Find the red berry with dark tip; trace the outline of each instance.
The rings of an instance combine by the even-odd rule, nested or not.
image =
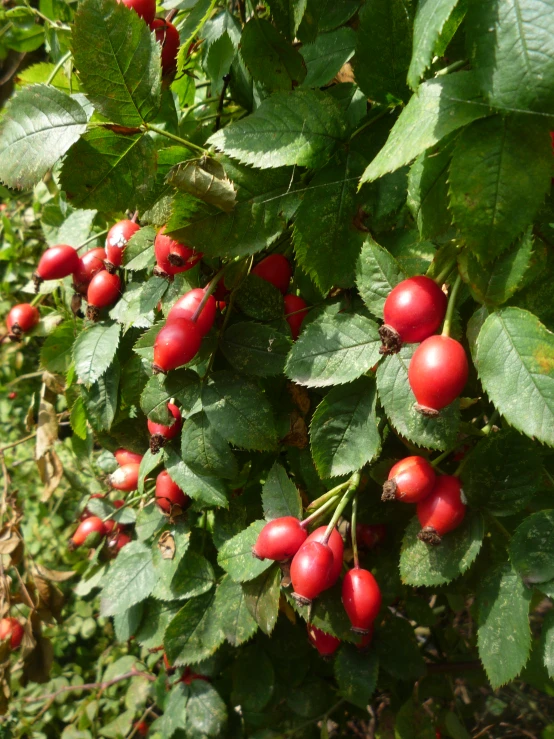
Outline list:
[[[175,419],[171,425],[165,425],[148,420],[147,424],[151,439],[150,446],[153,453],[156,453],[165,443],[165,442],[174,438],[178,435],[181,430],[182,424],[182,420],[180,411],[178,407],[172,403],[168,403],[167,406],[169,412]]]
[[[329,573],[329,578],[325,590],[331,587],[337,582],[342,570],[344,547],[343,539],[335,527],[330,536],[328,543],[333,555],[333,563]],[[313,541],[321,543],[324,538],[327,526],[321,526],[314,530],[306,539],[306,544]]]
[[[154,246],[154,250],[158,269],[163,273],[167,275],[173,275],[190,270],[202,258],[202,254],[166,235],[163,228],[158,233],[155,239]]]
[[[307,605],[323,591],[328,587],[331,571],[333,567],[333,552],[328,545],[313,540],[302,545],[291,561],[290,574],[294,591],[293,596],[302,604]]]
[[[138,486],[139,472],[140,465],[132,462],[121,466],[108,476],[108,480],[112,488],[123,491],[128,492],[136,490]]]
[[[272,520],[263,527],[252,550],[253,555],[259,559],[266,559],[284,561],[291,559],[307,539],[307,533],[297,518],[290,516],[286,516]]]
[[[106,530],[104,523],[99,517],[91,516],[80,523],[71,539],[72,544],[75,548],[84,545],[89,548],[94,547],[98,544],[101,538],[105,536]]]
[[[466,383],[468,376],[468,363],[466,354],[461,344],[448,336],[437,335],[426,339],[416,350],[410,362],[408,373],[409,383],[417,401],[415,408],[425,415],[436,416],[440,410],[454,401],[461,393]]]
[[[12,650],[18,648],[20,645],[24,635],[24,629],[20,622],[16,618],[10,617],[5,617],[0,620],[0,641],[10,640],[10,647]]]
[[[73,274],[73,286],[75,290],[81,294],[86,295],[88,286],[93,277],[99,272],[105,269],[105,264],[106,254],[104,249],[99,247],[89,250],[81,257],[79,267]]]
[[[162,470],[157,477],[156,481],[155,494],[156,502],[160,509],[167,513],[171,512],[173,506],[178,506],[184,511],[191,500],[171,478],[166,470]]]
[[[191,320],[205,295],[205,291],[200,288],[195,288],[178,299],[169,312],[167,319],[166,325],[175,320],[181,318]],[[195,323],[202,336],[205,336],[210,330],[214,322],[216,313],[216,302],[214,296],[210,295]]]
[[[428,496],[432,492],[436,479],[435,470],[427,460],[420,456],[409,456],[396,463],[389,472],[388,479],[383,486],[382,500],[386,501],[395,499],[407,503],[416,503]]]
[[[123,253],[128,242],[135,233],[140,230],[140,226],[136,223],[128,219],[124,219],[113,225],[108,232],[105,245],[106,256],[109,263],[115,267],[120,267],[122,262]]]
[[[302,324],[307,315],[307,303],[300,297],[293,294],[288,294],[284,296],[285,317],[290,328],[293,339],[295,342],[300,333]]]
[[[24,303],[13,306],[6,318],[6,324],[10,335],[18,339],[21,335],[30,331],[37,325],[40,319],[40,315],[37,308],[28,303]]]
[[[154,345],[154,369],[159,372],[168,372],[191,361],[196,355],[201,346],[202,335],[196,324],[186,318],[175,318],[161,329],[156,337]]]
[[[155,17],[156,9],[156,0],[122,0],[123,4],[127,7],[133,10],[149,25],[152,23]]]
[[[440,543],[442,537],[447,533],[457,528],[465,518],[466,507],[462,499],[462,487],[459,478],[447,475],[438,477],[432,493],[417,505],[416,512],[422,529],[418,535],[419,539],[429,544],[436,545]]]
[[[447,305],[447,298],[439,286],[431,279],[425,276],[417,276],[405,280],[398,284],[389,294],[384,305],[384,325],[380,331],[381,337],[386,348],[390,351],[397,351],[402,343],[416,343],[422,341],[436,332],[444,319]]]
[[[289,261],[281,254],[272,254],[262,260],[254,266],[251,272],[266,281],[274,285],[283,295],[287,292],[292,275],[292,271]]]
[[[118,300],[121,294],[121,280],[117,274],[112,274],[105,270],[97,273],[90,281],[87,292],[87,301],[89,305],[99,310],[112,305]]]
[[[310,642],[317,650],[322,657],[329,657],[333,655],[341,644],[341,640],[334,636],[325,632],[311,624],[307,624],[308,638]]]
[[[386,538],[386,526],[382,524],[357,524],[356,529],[357,543],[359,548],[371,550]]]
[[[41,280],[49,280],[62,279],[70,275],[79,269],[80,265],[80,259],[78,253],[72,246],[61,244],[52,247],[45,251],[41,257],[35,275]]]
[[[142,460],[143,456],[123,448],[118,448],[114,454],[116,460],[120,466],[130,463],[140,464]]]
[[[163,19],[155,19],[150,25],[151,30],[155,32],[156,41],[162,46],[161,56],[162,74],[165,75],[174,71],[176,67],[176,59],[180,44],[179,32],[173,24]]]
[[[352,631],[363,634],[368,632],[381,607],[381,595],[379,587],[372,573],[367,570],[355,567],[347,572],[343,580],[342,589],[342,601],[346,612],[352,625]]]

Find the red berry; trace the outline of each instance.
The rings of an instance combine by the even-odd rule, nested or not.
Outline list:
[[[288,294],[284,296],[285,317],[291,330],[293,340],[297,339],[300,333],[302,324],[307,315],[307,303],[300,297],[293,294]]]
[[[140,465],[140,463],[142,460],[143,456],[123,448],[118,448],[114,454],[115,458],[119,465],[124,465],[130,463],[135,463]]]
[[[132,462],[121,466],[108,477],[109,482],[112,488],[123,491],[128,492],[136,490],[138,486],[139,472],[140,465]]]
[[[283,295],[287,292],[292,275],[292,271],[289,261],[281,254],[272,254],[261,261],[251,270],[253,274],[274,285]]]
[[[328,657],[333,655],[341,644],[341,640],[323,631],[311,624],[307,624],[308,634],[309,641],[317,650],[321,656]]]
[[[75,548],[84,544],[87,548],[93,547],[97,545],[102,537],[106,535],[106,529],[102,520],[96,516],[92,516],[80,523],[72,537],[71,542]]]
[[[357,524],[356,529],[356,534],[358,546],[364,549],[372,549],[385,539],[386,535],[386,526],[381,524],[372,525],[368,524]]]
[[[200,288],[195,288],[178,299],[169,312],[166,325],[176,319],[182,318],[192,320],[192,318],[205,295],[205,291]],[[211,294],[208,299],[196,321],[196,325],[203,337],[209,332],[214,322],[216,313],[216,300]]]
[[[149,727],[147,723],[143,721],[139,722],[134,723],[134,729],[135,733],[141,736],[147,736],[149,729]]]
[[[165,512],[170,513],[173,506],[178,506],[184,511],[191,500],[171,478],[165,469],[157,475],[155,491],[156,502],[160,509]]]
[[[408,372],[409,383],[417,401],[415,408],[425,415],[434,416],[438,415],[439,410],[447,406],[460,395],[466,383],[468,376],[468,361],[464,350],[461,344],[448,336],[437,335],[426,339],[416,350],[411,360]]]
[[[17,396],[17,392],[13,391],[10,391],[7,396],[9,400],[14,400]]]
[[[40,260],[35,274],[38,278],[38,281],[46,280],[62,279],[80,269],[80,259],[76,250],[69,245],[61,244],[52,247],[45,251]]]
[[[154,370],[165,373],[189,362],[196,356],[202,341],[202,335],[196,324],[186,318],[176,318],[161,329],[156,337],[154,345]]]
[[[108,546],[111,552],[116,554],[126,545],[131,542],[131,537],[127,534],[119,531],[108,541]]]
[[[417,276],[405,280],[398,284],[389,294],[384,304],[384,324],[379,331],[386,351],[398,351],[402,343],[413,343],[420,342],[433,334],[440,326],[444,318],[447,305],[447,298],[439,286],[431,279],[425,276]]]
[[[163,273],[167,275],[172,275],[190,270],[202,258],[202,254],[196,252],[191,248],[186,246],[164,234],[164,229],[160,229],[155,239],[154,246],[155,255],[158,269]]]
[[[134,11],[149,25],[153,22],[156,11],[156,0],[122,0],[123,4]]]
[[[27,303],[23,303],[14,306],[9,312],[6,318],[6,324],[10,335],[17,339],[19,339],[23,333],[27,333],[37,325],[40,319],[40,315],[37,308]]]
[[[306,540],[307,533],[298,519],[292,516],[286,516],[272,520],[263,527],[252,550],[253,555],[259,559],[268,559],[280,561],[285,561],[291,559]]]
[[[432,492],[436,479],[436,475],[433,467],[426,459],[420,456],[409,456],[396,463],[389,472],[388,479],[383,486],[382,501],[396,500],[408,503],[416,503],[428,496]]]
[[[0,619],[0,641],[10,639],[10,647],[12,650],[18,648],[20,645],[24,635],[24,628],[16,618],[10,617]]]
[[[121,280],[117,274],[112,274],[105,270],[97,273],[90,281],[87,292],[87,302],[96,312],[113,304],[119,299],[121,292]]]
[[[108,262],[115,267],[120,267],[122,263],[122,258],[124,250],[129,240],[136,232],[140,230],[140,226],[136,223],[130,220],[125,219],[118,222],[111,227],[107,235],[106,240],[105,249]]]
[[[86,295],[88,286],[92,278],[99,272],[105,269],[105,264],[106,254],[104,248],[95,248],[88,251],[81,257],[79,267],[73,274],[73,285],[75,290],[81,294]]]
[[[360,639],[356,645],[359,650],[363,650],[367,648],[371,642],[373,637],[374,631],[374,625],[370,623],[367,633],[360,635]]]
[[[290,574],[294,590],[293,595],[300,603],[307,605],[323,591],[328,587],[331,571],[333,567],[333,553],[329,546],[313,540],[304,544],[298,551],[292,560]]]
[[[341,573],[343,561],[344,544],[341,536],[335,527],[331,534],[328,543],[333,555],[333,564],[329,573],[329,579],[325,589],[332,587],[337,581]],[[307,538],[306,543],[314,541],[321,542],[324,538],[327,526],[321,526],[313,531]]]
[[[151,436],[150,444],[151,452],[156,453],[164,445],[166,441],[175,438],[180,432],[182,424],[181,414],[179,408],[172,403],[168,403],[167,408],[175,420],[169,427],[162,424],[156,423],[150,420],[147,421],[148,430]]]
[[[367,570],[359,568],[353,568],[346,573],[342,586],[342,602],[349,618],[354,632],[364,634],[368,632],[381,607],[381,595],[379,587],[372,573]]]
[[[460,480],[453,476],[438,476],[433,493],[418,504],[416,510],[422,529],[418,536],[420,540],[433,545],[439,544],[442,536],[460,525],[464,519],[466,507],[461,498],[462,488]]]
[[[162,46],[161,56],[162,74],[165,75],[174,71],[176,67],[176,59],[180,44],[180,40],[179,33],[173,24],[163,19],[155,19],[150,25],[151,30],[155,32],[156,41]]]

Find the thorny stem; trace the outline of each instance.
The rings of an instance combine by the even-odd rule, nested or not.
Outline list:
[[[361,477],[359,471],[352,475],[352,476],[348,482],[348,487],[335,511],[331,520],[328,525],[321,543],[326,544],[328,543],[330,536],[345,508],[353,497],[360,482]]]
[[[442,332],[442,336],[449,337],[451,329],[453,314],[457,296],[461,283],[461,276],[458,275],[454,283],[449,299]]]
[[[159,134],[177,142],[186,147],[207,156],[210,155],[208,151],[202,147],[197,145],[190,141],[182,138],[149,123],[143,124],[145,129]]]
[[[353,553],[354,564],[354,568],[359,568],[359,561],[357,541],[357,534],[356,530],[357,518],[357,508],[358,498],[357,494],[353,497],[352,505],[351,524],[350,528]]]

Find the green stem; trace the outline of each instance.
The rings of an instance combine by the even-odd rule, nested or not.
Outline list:
[[[354,566],[356,569],[359,568],[359,561],[357,541],[357,534],[356,530],[357,520],[357,512],[358,496],[355,494],[352,504],[351,526],[350,527],[354,562]]]
[[[328,525],[321,543],[327,544],[332,532],[336,525],[345,508],[353,497],[360,482],[361,477],[359,472],[356,472],[350,479],[348,483],[348,487],[336,509],[331,520]]]
[[[500,416],[499,411],[495,409],[488,422],[481,430],[481,433],[486,434],[490,433],[496,421]]]
[[[317,499],[313,501],[308,505],[307,510],[309,511],[318,508],[325,503],[331,498],[336,497],[344,488],[348,486],[350,480],[347,480],[324,494]]]
[[[220,280],[223,277],[226,270],[230,263],[221,268],[212,279],[205,290],[204,295],[201,301],[191,319],[193,323],[197,321],[209,298],[215,291]]]
[[[203,155],[209,155],[208,151],[202,147],[197,145],[192,142],[182,138],[149,123],[143,124],[145,129],[166,137],[181,144],[182,145],[194,151],[197,151]]]
[[[338,502],[338,494],[328,500],[320,507],[301,522],[301,527],[305,528],[318,518],[324,513],[335,506]]]
[[[448,276],[454,268],[457,260],[457,258],[453,258],[455,259],[450,260],[448,264],[433,280],[441,287]]]
[[[354,131],[350,138],[351,139],[355,138],[357,135],[390,112],[391,111],[387,108],[376,115],[368,121],[367,121]]]
[[[453,314],[458,292],[461,284],[461,278],[459,274],[455,281],[450,294],[446,313],[443,327],[442,336],[449,337],[451,329]]]
[[[71,57],[71,51],[68,51],[56,64],[54,68],[46,81],[46,85],[50,85],[54,79],[56,75],[65,62]]]
[[[76,251],[78,251],[90,243],[100,238],[108,233],[108,229],[106,229],[102,231],[94,234],[82,243],[77,247],[76,246]]]
[[[464,59],[465,60],[459,60],[444,68],[436,72],[435,77],[438,77],[446,75],[459,69],[468,64],[468,60]]]

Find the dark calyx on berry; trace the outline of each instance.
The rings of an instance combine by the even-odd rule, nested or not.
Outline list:
[[[379,334],[382,344],[379,349],[379,354],[388,355],[398,353],[402,346],[402,341],[398,332],[391,326],[387,324],[383,324],[379,329]]]

